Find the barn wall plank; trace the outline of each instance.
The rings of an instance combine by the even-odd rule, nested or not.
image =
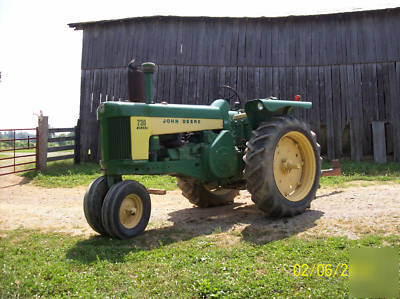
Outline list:
[[[395,161],[400,161],[400,120],[399,116],[400,106],[400,75],[399,73],[400,69],[398,63],[392,63],[389,67],[389,76],[391,108],[391,123],[393,135],[392,139],[393,141],[393,152]]]
[[[381,64],[383,83],[383,90],[385,101],[385,115],[384,117],[387,122],[387,132],[386,132],[389,137],[387,140],[387,149],[389,153],[393,154],[393,144],[394,134],[392,119],[392,102],[390,98],[391,97],[390,84],[390,73],[389,69],[390,65],[389,63],[385,63]]]

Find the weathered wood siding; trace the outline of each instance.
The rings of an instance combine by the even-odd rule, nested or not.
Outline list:
[[[88,24],[84,25],[82,68],[81,103],[81,154],[83,161],[88,158],[88,148],[97,159],[99,139],[96,118],[96,109],[100,102],[127,99],[126,66],[133,57],[138,62],[151,61],[158,64],[153,83],[156,102],[164,100],[173,103],[208,104],[218,97],[218,86],[225,84],[232,86],[247,100],[272,95],[282,99],[292,99],[295,94],[301,94],[303,98],[313,102],[313,109],[295,111],[296,115],[306,120],[317,133],[328,158],[333,158],[342,156],[349,135],[352,159],[359,160],[364,156],[372,154],[371,121],[387,121],[387,150],[389,154],[393,153],[396,160],[400,159],[400,9],[363,12],[316,16],[277,18],[198,18],[164,17],[140,18],[121,21]]]

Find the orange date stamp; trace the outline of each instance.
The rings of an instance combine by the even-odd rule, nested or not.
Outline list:
[[[310,265],[306,264],[295,264],[293,268],[293,273],[295,277],[345,277],[343,278],[349,277],[349,265],[344,263],[340,263],[336,265],[330,264],[314,264]]]

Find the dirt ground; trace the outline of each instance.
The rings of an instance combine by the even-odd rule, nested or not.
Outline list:
[[[146,230],[147,234],[158,234],[164,231],[187,233],[193,236],[213,233],[229,235],[231,239],[256,238],[260,241],[266,241],[292,235],[301,237],[330,236],[346,236],[353,239],[358,238],[365,233],[393,234],[400,235],[400,184],[391,184],[389,185],[375,185],[364,187],[336,188],[320,189],[309,210],[305,213],[291,218],[285,218],[276,220],[265,218],[262,212],[257,209],[252,202],[249,193],[242,191],[236,199],[234,204],[229,206],[206,209],[195,208],[182,196],[178,190],[169,192],[165,195],[151,195],[152,201],[152,212],[149,225]],[[95,234],[87,224],[83,213],[82,202],[86,187],[48,189],[35,186],[17,175],[0,177],[0,230],[9,230],[18,228],[39,229],[43,231],[60,232],[78,235],[90,236]],[[227,238],[227,242],[233,241]]]

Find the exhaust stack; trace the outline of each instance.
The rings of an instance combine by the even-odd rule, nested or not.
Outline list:
[[[134,59],[129,63],[128,68],[128,97],[130,102],[144,102],[145,100],[145,94],[144,87],[145,85],[144,74],[141,69],[140,66],[135,66],[134,63]]]

